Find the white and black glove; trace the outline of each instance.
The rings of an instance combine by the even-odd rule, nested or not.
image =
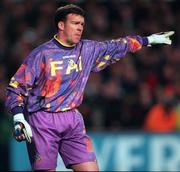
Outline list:
[[[19,113],[13,116],[14,126],[14,131],[13,135],[16,140],[20,142],[24,140],[26,140],[30,143],[31,143],[32,133],[31,127],[30,126],[26,120],[25,119],[23,114],[21,113]]]
[[[153,34],[147,37],[148,39],[148,46],[150,46],[154,44],[166,44],[171,45],[172,41],[170,38],[170,36],[171,36],[176,32],[172,31],[168,31],[166,32],[162,32]]]

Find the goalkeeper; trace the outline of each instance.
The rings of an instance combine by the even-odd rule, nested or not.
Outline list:
[[[170,36],[174,34],[173,31],[158,33],[146,37],[136,36],[130,36],[102,42],[81,39],[85,23],[85,17],[83,9],[75,5],[70,4],[57,9],[54,19],[57,33],[52,39],[34,49],[25,59],[23,63],[12,78],[7,88],[6,106],[13,115],[14,129],[14,136],[17,141],[21,141],[26,140],[30,160],[33,170],[56,170],[58,153],[60,154],[67,168],[70,168],[76,171],[99,171],[98,166],[90,139],[86,132],[82,116],[77,109],[80,105],[83,99],[83,94],[90,72],[98,72],[110,65],[117,62],[129,52],[134,52],[138,51],[144,46],[150,46],[154,44],[164,44],[171,45],[171,41]]]

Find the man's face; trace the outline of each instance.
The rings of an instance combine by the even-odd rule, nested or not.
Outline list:
[[[66,20],[64,22],[60,22],[61,24],[61,34],[63,41],[69,45],[73,45],[78,43],[80,41],[84,27],[84,17],[80,15],[74,14],[68,14]]]

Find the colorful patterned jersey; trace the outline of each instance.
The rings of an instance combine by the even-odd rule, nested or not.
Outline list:
[[[81,103],[83,99],[83,95],[86,84],[91,71],[97,72],[103,69],[107,66],[118,61],[125,56],[127,52],[134,52],[141,49],[142,45],[147,45],[147,38],[143,38],[139,36],[135,36],[131,37],[127,37],[101,42],[89,40],[82,40],[73,47],[65,47],[58,41],[56,37],[34,49],[26,58],[11,80],[7,88],[6,107],[12,111],[19,106],[22,110],[25,106],[29,113],[41,110],[51,112],[56,112],[69,110],[78,107]]]

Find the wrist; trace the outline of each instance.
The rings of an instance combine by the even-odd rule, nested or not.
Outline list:
[[[11,109],[11,113],[14,115],[18,114],[19,113],[23,113],[23,107],[21,106],[15,106],[15,107]]]
[[[148,37],[144,37],[142,38],[143,46],[147,46],[149,43]]]

